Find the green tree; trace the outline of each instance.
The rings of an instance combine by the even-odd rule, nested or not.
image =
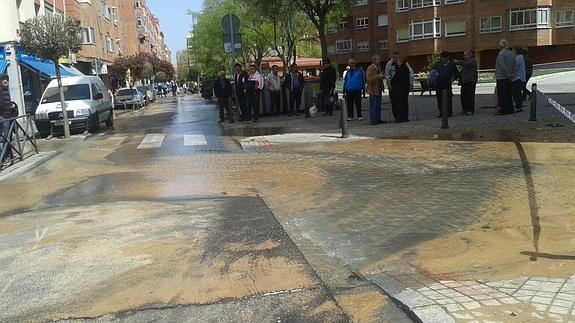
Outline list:
[[[60,57],[67,56],[72,53],[77,53],[82,47],[81,30],[79,22],[70,18],[65,19],[60,17],[45,15],[26,20],[20,31],[21,41],[21,45],[24,51],[32,55],[48,59],[53,61],[55,68],[60,95],[60,99],[64,120],[64,130],[66,139],[70,137],[70,131],[68,121],[64,94],[63,92],[59,62]]]
[[[156,80],[157,81],[163,83],[167,81],[168,79],[168,78],[165,72],[161,71],[158,71],[155,76]]]
[[[327,50],[326,36],[325,33],[326,26],[330,21],[330,19],[337,19],[344,15],[349,14],[353,4],[353,0],[292,0],[308,17],[312,24],[316,27],[320,41],[321,46],[322,58],[324,59],[328,57]]]

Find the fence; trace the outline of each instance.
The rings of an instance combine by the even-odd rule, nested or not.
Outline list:
[[[36,141],[34,127],[32,118],[28,115],[18,117],[6,119],[0,119],[0,148],[0,172],[7,166],[19,161],[23,161],[27,156],[39,153]]]

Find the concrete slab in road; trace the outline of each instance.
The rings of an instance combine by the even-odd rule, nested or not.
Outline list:
[[[216,320],[237,317],[256,321],[291,317],[300,320],[340,320],[345,318],[319,279],[260,198],[223,198],[181,201],[131,202],[116,202],[83,206],[55,208],[28,212],[0,220],[0,321],[36,321],[83,318],[137,317],[147,311],[159,319],[182,320],[191,318]],[[206,311],[205,306],[210,306],[214,311]]]

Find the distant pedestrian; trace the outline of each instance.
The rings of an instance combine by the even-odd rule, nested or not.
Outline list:
[[[367,91],[369,95],[369,106],[370,124],[373,125],[381,124],[383,122],[381,119],[381,110],[382,94],[384,90],[384,86],[383,84],[384,78],[384,74],[380,68],[381,59],[379,55],[375,55],[371,57],[372,63],[368,68],[366,73],[367,85]]]
[[[280,76],[278,75],[279,69],[277,65],[273,65],[271,71],[266,78],[266,86],[269,90],[270,95],[270,99],[271,113],[275,115],[280,115],[281,82]]]
[[[320,90],[321,102],[323,103],[325,110],[324,116],[333,115],[334,95],[336,79],[337,77],[335,69],[331,66],[331,62],[328,58],[323,61],[323,68],[320,75]]]
[[[495,72],[495,76],[497,84],[497,97],[500,108],[500,112],[496,113],[498,115],[513,114],[513,109],[512,86],[512,81],[515,76],[516,61],[515,56],[509,48],[507,40],[501,39],[499,44],[500,50],[496,60]]]
[[[175,96],[176,98],[177,94],[178,87],[177,84],[174,82],[172,82],[171,87],[172,93],[174,98]]]
[[[523,92],[525,88],[526,80],[526,69],[523,51],[521,47],[514,47],[515,57],[515,73],[512,85],[513,97],[515,104],[515,112],[521,112],[523,103]]]
[[[4,162],[13,159],[13,156],[11,146],[7,143],[11,142],[11,135],[10,128],[13,121],[11,118],[17,116],[17,110],[12,101],[10,96],[9,89],[9,78],[7,74],[1,74],[0,77],[0,147],[0,154],[5,149],[6,151],[3,158],[1,162]]]
[[[344,81],[344,94],[346,95],[348,114],[348,121],[352,121],[354,118],[354,105],[357,113],[357,117],[359,121],[363,120],[362,113],[362,91],[364,87],[365,81],[364,74],[361,69],[356,67],[356,61],[351,58],[348,62],[350,69],[346,74]]]
[[[430,74],[435,70],[437,74],[437,78],[435,82],[435,86],[437,102],[437,106],[439,111],[439,117],[442,117],[442,109],[443,99],[447,100],[448,116],[451,117],[453,113],[452,105],[453,105],[452,99],[453,95],[452,86],[453,81],[459,79],[460,75],[459,71],[454,63],[450,61],[450,57],[448,52],[442,52],[440,55],[440,62],[435,63]],[[446,90],[447,96],[445,99],[443,96],[443,91]]]
[[[405,122],[409,121],[409,108],[408,99],[411,86],[411,81],[410,70],[407,64],[405,57],[401,56],[397,56],[396,60],[393,65],[394,69],[394,74],[390,81],[390,99],[392,107],[392,112],[396,123]]]
[[[395,68],[397,60],[399,56],[399,52],[393,52],[391,56],[385,65],[384,74],[385,79],[388,84],[388,88],[390,88],[389,83],[390,81],[393,77],[395,73]],[[405,62],[406,67],[408,67],[410,74],[410,81],[412,84],[415,78],[415,74],[408,62]]]
[[[294,115],[298,116],[300,112],[303,91],[305,84],[304,78],[302,73],[298,71],[298,67],[295,63],[291,66],[290,71],[286,76],[284,81],[287,85],[290,90],[290,111],[288,116]]]
[[[217,99],[219,108],[219,122],[221,123],[225,121],[225,113],[227,113],[227,116],[230,123],[234,123],[234,119],[230,104],[231,102],[231,98],[233,94],[233,90],[230,81],[226,78],[226,74],[223,70],[218,73],[219,78],[214,84],[214,93]]]
[[[461,104],[464,115],[473,115],[475,110],[475,97],[476,87],[478,80],[478,67],[476,62],[472,51],[468,49],[464,53],[464,60],[454,60],[455,64],[462,66],[460,82],[461,88]]]
[[[241,64],[237,63],[234,67],[234,85],[237,102],[235,103],[239,106],[240,112],[240,121],[246,121],[248,113],[247,112],[247,99],[245,91],[245,87],[246,83],[248,77],[247,72],[244,71]]]
[[[249,68],[248,78],[246,82],[247,109],[247,121],[251,120],[253,115],[253,121],[257,122],[259,118],[260,103],[260,99],[261,91],[264,85],[264,81],[262,75],[257,71],[256,67],[253,63]]]

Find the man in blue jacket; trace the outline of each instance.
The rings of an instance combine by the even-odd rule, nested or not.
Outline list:
[[[361,104],[362,102],[362,91],[365,85],[365,79],[363,71],[359,68],[357,68],[355,60],[351,59],[347,62],[350,68],[347,72],[344,79],[344,85],[343,90],[346,97],[347,103],[348,117],[347,121],[352,121],[354,118],[354,104],[357,112],[357,117],[359,121],[363,121]]]

